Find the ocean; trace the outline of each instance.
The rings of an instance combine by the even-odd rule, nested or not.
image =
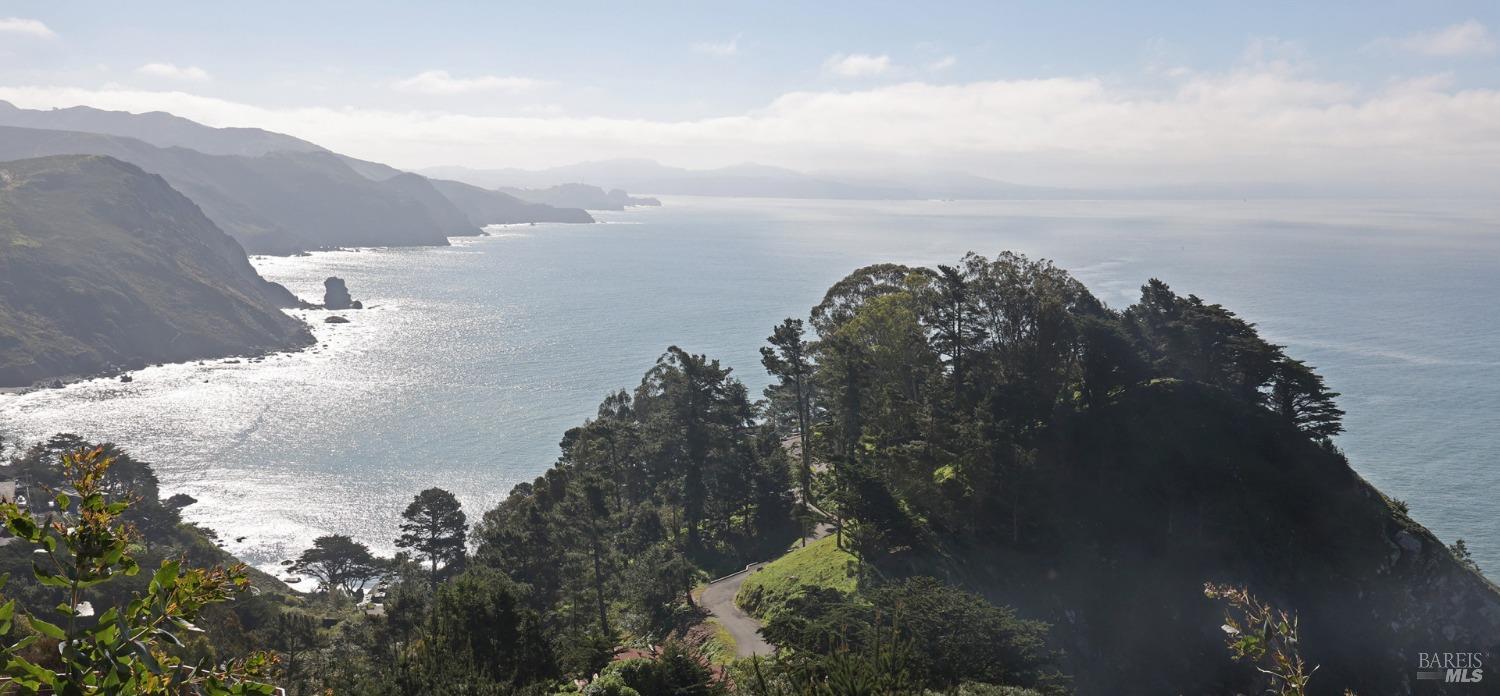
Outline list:
[[[114,442],[155,465],[166,493],[186,492],[198,499],[185,516],[218,531],[230,551],[272,570],[325,533],[347,533],[385,554],[393,551],[400,513],[416,492],[435,486],[455,491],[473,522],[522,481],[531,480],[554,462],[562,433],[591,415],[606,392],[632,387],[670,344],[722,360],[757,394],[767,381],[757,351],[781,318],[804,317],[830,284],[860,266],[875,262],[952,263],[971,250],[988,255],[1007,249],[1050,259],[1069,270],[1110,306],[1125,307],[1149,277],[1232,309],[1322,372],[1348,414],[1339,443],[1363,477],[1410,506],[1411,514],[1446,542],[1462,537],[1486,571],[1500,573],[1500,206],[1473,201],[1123,201],[891,202],[665,197],[664,206],[598,214],[604,224],[494,227],[488,237],[458,239],[448,248],[372,249],[254,260],[264,275],[317,302],[326,276],[341,276],[367,309],[342,313],[351,324],[325,325],[326,310],[300,310],[320,339],[316,348],[258,361],[214,361],[147,368],[130,383],[98,380],[24,394],[0,394],[0,433],[32,442],[61,431]]]

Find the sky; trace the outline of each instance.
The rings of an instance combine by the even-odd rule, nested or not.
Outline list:
[[[133,112],[163,110],[216,126],[255,126],[297,135],[343,153],[413,169],[441,165],[538,168],[628,156],[701,169],[753,161],[811,171],[889,175],[962,171],[1022,184],[1119,187],[1214,182],[1286,183],[1314,188],[1471,195],[1500,191],[1500,3],[1431,0],[1283,2],[754,2],[316,2],[190,3],[0,0],[0,98],[30,109],[84,104]]]

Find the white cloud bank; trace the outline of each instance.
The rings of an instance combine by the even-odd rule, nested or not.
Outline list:
[[[0,34],[20,34],[36,38],[49,39],[56,38],[56,33],[40,20],[14,17],[2,17],[0,21]]]
[[[1497,43],[1485,25],[1476,20],[1471,20],[1434,31],[1420,33],[1401,38],[1377,40],[1377,45],[1395,48],[1414,53],[1435,57],[1453,57],[1483,55],[1491,55],[1497,52]]]
[[[891,67],[890,57],[884,55],[854,54],[835,54],[827,59],[824,64],[824,68],[827,72],[842,77],[853,78],[877,76],[886,73]]]
[[[210,80],[210,74],[203,69],[195,66],[180,66],[170,63],[148,63],[137,68],[135,72],[140,75],[149,77],[188,82],[206,82]]]
[[[1320,186],[1379,187],[1383,190],[1432,195],[1449,191],[1500,190],[1500,89],[1458,89],[1442,77],[1396,82],[1372,89],[1309,78],[1296,71],[1252,66],[1220,74],[1192,74],[1163,89],[1146,91],[1089,78],[1001,80],[944,85],[910,82],[854,91],[788,93],[753,111],[719,117],[678,121],[576,116],[477,116],[441,111],[407,111],[349,108],[268,108],[181,92],[45,87],[0,87],[0,98],[32,109],[81,104],[132,111],[165,110],[215,126],[257,126],[296,135],[349,154],[413,168],[443,164],[536,167],[616,157],[649,157],[687,166],[717,166],[748,160],[810,169],[911,170],[915,167],[958,168],[1022,183],[1083,186],[1123,186],[1192,182],[1282,182]]]
[[[544,81],[522,77],[507,77],[488,75],[467,78],[454,76],[445,70],[430,70],[395,82],[394,87],[399,91],[418,94],[446,96],[487,92],[519,93],[533,89],[543,85]]]

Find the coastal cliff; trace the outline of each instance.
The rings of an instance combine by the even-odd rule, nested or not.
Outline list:
[[[280,310],[297,302],[287,289],[259,277],[241,246],[206,218],[200,208],[157,176],[110,157],[69,155],[0,163],[0,386],[25,386],[40,380],[117,371],[155,363],[294,349],[314,341],[307,327]]]

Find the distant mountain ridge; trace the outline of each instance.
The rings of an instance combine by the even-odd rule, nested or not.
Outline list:
[[[252,253],[285,254],[333,247],[446,245],[448,236],[479,235],[484,224],[538,222],[593,222],[585,211],[532,204],[498,192],[467,193],[463,210],[427,178],[383,165],[340,155],[294,137],[257,129],[217,129],[164,113],[134,114],[79,107],[46,111],[20,109],[0,101],[0,160],[70,154],[104,155],[131,162],[161,176],[203,208],[205,214]],[[475,198],[484,199],[484,215],[472,216]],[[89,130],[65,130],[61,124],[73,125]],[[132,132],[148,136],[149,140],[129,136]]]
[[[39,380],[137,368],[148,364],[299,348],[313,342],[307,327],[279,309],[297,303],[291,292],[258,276],[240,245],[213,224],[195,204],[160,177],[113,157],[66,155],[0,163],[0,387],[24,386]]]
[[[1055,187],[1016,184],[957,171],[916,172],[882,175],[853,174],[834,172],[802,172],[781,167],[750,163],[700,170],[665,165],[650,159],[615,159],[574,164],[537,170],[511,168],[481,169],[448,166],[423,169],[423,173],[494,189],[542,189],[572,182],[605,188],[618,188],[653,195],[683,195],[724,197],[867,200],[1122,200],[1167,199],[1212,200],[1252,198],[1299,198],[1359,196],[1359,191],[1261,182],[1216,183],[1210,182],[1113,188]]]
[[[829,174],[809,174],[779,167],[748,163],[713,169],[698,170],[669,166],[647,159],[618,159],[575,164],[541,170],[505,169],[471,169],[460,167],[438,167],[421,170],[426,174],[464,181],[479,186],[502,189],[542,189],[572,182],[658,195],[843,199],[854,200],[904,200],[950,198],[1021,199],[1082,197],[1078,191],[1012,184],[959,173],[913,176],[911,181],[896,182],[875,178],[858,178]]]
[[[594,223],[593,217],[580,207],[553,207],[545,204],[529,202],[500,191],[486,189],[461,182],[441,179],[430,179],[431,185],[467,216],[468,220],[477,225],[504,224],[538,221],[573,223]]]
[[[662,205],[656,198],[631,196],[625,191],[617,188],[608,190],[593,185],[577,183],[565,183],[542,189],[529,189],[502,187],[499,191],[530,202],[563,207],[575,207],[590,210],[622,210],[627,207],[653,207]]]
[[[22,109],[0,99],[0,124],[19,127],[86,132],[134,138],[159,147],[183,147],[207,154],[257,157],[274,152],[325,152],[324,148],[302,139],[257,128],[215,128],[164,112],[134,113],[104,110],[83,106],[44,110]]]
[[[160,148],[132,138],[57,130],[26,129],[0,126],[0,160],[71,154],[104,155],[127,161],[160,175],[201,207],[205,214],[252,253],[288,254],[313,249],[344,246],[447,245],[447,236],[479,234],[478,227],[470,225],[440,196],[423,196],[410,184],[385,184],[362,177],[329,152],[275,152],[259,157],[209,155],[182,147]]]
[[[426,181],[468,218],[469,223],[478,226],[535,222],[591,223],[595,220],[584,210],[587,206],[572,204],[553,204],[528,200],[501,191],[486,189],[457,181],[433,178]],[[424,177],[383,164],[340,155],[341,159],[354,170],[367,178],[378,181],[391,181],[403,177]]]

